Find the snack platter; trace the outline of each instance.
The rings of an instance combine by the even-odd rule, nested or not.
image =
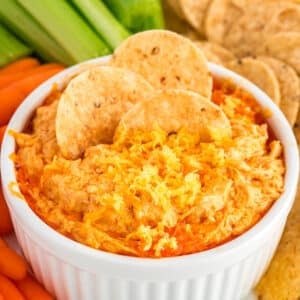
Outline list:
[[[90,59],[69,68],[52,62],[41,67],[37,58],[29,57],[12,64],[12,71],[28,64],[42,73],[26,92],[21,91],[26,79],[15,85],[15,102],[6,115],[0,113],[1,162],[2,197],[5,201],[0,246],[19,260],[19,273],[10,272],[7,264],[0,265],[0,300],[10,298],[1,285],[1,277],[13,286],[13,291],[32,299],[27,279],[47,299],[53,296],[63,300],[138,300],[233,299],[237,295],[244,300],[272,299],[289,300],[299,297],[299,227],[300,197],[299,193],[300,95],[300,0],[268,0],[264,2],[243,0],[164,0],[160,9],[160,21],[164,10],[165,29],[152,29],[123,36],[111,55]],[[25,56],[31,50],[22,45]],[[18,74],[5,80],[19,79]]]

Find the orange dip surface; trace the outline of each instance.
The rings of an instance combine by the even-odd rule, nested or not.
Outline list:
[[[156,258],[181,255],[198,252],[218,246],[242,234],[259,221],[283,192],[285,167],[282,156],[282,145],[272,134],[265,121],[262,110],[253,97],[228,81],[220,80],[214,78],[213,101],[220,106],[230,121],[232,128],[232,139],[215,142],[199,142],[198,138],[182,130],[177,133],[167,134],[159,128],[149,132],[138,132],[129,136],[120,134],[114,138],[113,144],[101,144],[88,148],[79,160],[67,160],[62,156],[57,145],[55,130],[55,119],[60,93],[55,91],[36,112],[27,130],[23,133],[14,133],[18,146],[15,160],[18,182],[28,204],[39,217],[53,228],[67,237],[94,248],[114,253],[135,256]]]

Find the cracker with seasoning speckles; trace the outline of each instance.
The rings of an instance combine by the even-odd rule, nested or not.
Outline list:
[[[211,2],[211,0],[178,0],[181,5],[181,8],[186,19],[191,26],[197,30],[200,34],[204,35],[204,24],[207,11]]]
[[[259,53],[265,55],[272,56],[285,62],[293,67],[297,72],[299,76],[300,72],[300,32],[283,32],[271,35],[267,38],[262,47],[260,48]]]
[[[245,7],[245,14],[240,18],[238,18],[228,32],[224,41],[223,45],[233,52],[239,57],[242,57],[255,54],[257,50],[269,35],[282,31],[289,31],[299,26],[295,23],[300,22],[294,19],[298,17],[297,12],[299,13],[299,7],[297,5],[283,1],[278,1],[259,3],[256,1],[252,2],[248,1],[248,3]]]
[[[165,0],[167,1],[169,5],[176,14],[176,15],[182,19],[184,19],[184,15],[181,7],[180,0]]]
[[[192,41],[177,34],[166,30],[151,30],[136,34],[130,37],[119,46],[115,51],[112,60],[112,65],[123,68],[126,68],[143,76],[152,84],[154,88],[161,89],[183,89],[196,92],[207,98],[211,98],[212,88],[212,77],[208,69],[206,58],[199,48],[194,45]]]
[[[223,65],[235,59],[236,58],[232,52],[218,44],[207,41],[195,41],[195,43],[203,52],[209,61],[222,65]]]
[[[292,127],[295,124],[299,109],[300,101],[300,80],[297,75],[296,71],[291,67],[285,63],[277,59],[265,56],[262,56],[257,58],[267,64],[274,72],[278,80],[281,94],[281,99],[279,105],[280,109],[282,110]]]
[[[117,126],[122,115],[128,110],[137,102],[148,98],[153,94],[153,89],[149,83],[139,75],[127,70],[110,67],[96,67],[82,73],[73,79],[72,79],[63,93],[59,102],[56,117],[56,134],[58,145],[64,157],[71,159],[75,159],[79,157],[87,147],[95,145],[99,143],[107,143],[112,142],[114,131]]]
[[[281,96],[280,91],[279,83],[277,79],[273,70],[265,63],[254,58],[250,57],[245,58],[236,60],[229,62],[226,66],[230,69],[236,72],[251,81],[259,87],[277,104],[279,104]]]
[[[176,132],[182,129],[199,136],[200,141],[208,142],[216,139],[231,138],[231,125],[228,119],[220,107],[196,93],[183,90],[166,90],[158,93],[148,100],[140,102],[135,105],[122,117],[118,127],[116,130],[116,134],[125,130],[132,130],[151,131],[158,127],[169,133]]]
[[[241,6],[238,6],[230,0],[213,0],[210,5],[208,9],[205,21],[205,33],[208,39],[209,40],[216,43],[222,44],[225,38],[227,33],[237,18],[243,15],[243,10]]]
[[[267,271],[256,288],[256,292],[260,300],[294,300],[299,299],[300,295],[300,185],[298,186],[298,193],[294,205],[288,218],[286,226],[282,237],[274,257]]]

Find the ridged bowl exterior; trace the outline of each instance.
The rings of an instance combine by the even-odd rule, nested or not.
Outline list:
[[[16,182],[14,164],[9,157],[11,153],[15,151],[15,141],[9,134],[5,135],[1,150],[1,176],[4,195],[10,210],[17,238],[37,278],[60,300],[234,300],[246,296],[256,284],[270,262],[280,238],[289,212],[294,201],[297,185],[299,170],[299,157],[297,145],[295,139],[287,121],[273,102],[261,91],[248,81],[232,72],[210,63],[210,70],[216,76],[229,78],[252,94],[264,108],[273,113],[268,121],[278,139],[283,143],[285,164],[287,168],[285,176],[285,191],[268,212],[255,226],[236,239],[216,248],[200,253],[178,257],[153,260],[122,256],[92,249],[68,239],[49,227],[36,216],[25,202],[15,195],[20,192],[16,184],[13,193],[11,184]],[[12,130],[21,131],[32,114],[50,92],[54,83],[61,87],[63,82],[83,67],[79,65],[69,69],[49,80],[31,94],[23,103],[14,115],[8,126]],[[101,63],[109,58],[88,62],[88,64]]]
[[[271,259],[275,250],[285,224],[284,222],[278,223],[276,227],[264,237],[264,244],[257,249],[253,248],[253,252],[242,260],[231,266],[216,272],[197,278],[190,278],[185,280],[161,281],[129,280],[125,278],[121,278],[111,277],[110,274],[103,273],[100,268],[98,273],[91,273],[78,267],[65,263],[62,253],[53,254],[53,251],[42,247],[34,239],[21,225],[17,218],[13,218],[14,225],[17,237],[27,259],[30,263],[36,276],[45,286],[49,291],[56,295],[58,300],[239,300],[248,294],[255,285],[265,270]]]

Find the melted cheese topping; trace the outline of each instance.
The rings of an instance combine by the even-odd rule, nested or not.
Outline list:
[[[183,129],[177,133],[167,134],[159,128],[149,132],[120,132],[111,145],[98,145],[87,149],[83,158],[74,161],[64,159],[57,148],[54,126],[57,101],[39,108],[33,122],[33,131],[29,134],[15,134],[18,145],[16,163],[21,190],[34,211],[46,222],[64,235],[95,248],[116,253],[147,257],[159,257],[181,255],[200,251],[217,246],[243,233],[258,221],[283,192],[283,176],[285,171],[282,156],[282,147],[279,141],[270,139],[267,125],[256,120],[257,106],[241,93],[224,91],[221,85],[221,89],[215,88],[214,100],[221,106],[232,123],[233,139],[207,143],[200,143],[199,138],[188,133]]]

